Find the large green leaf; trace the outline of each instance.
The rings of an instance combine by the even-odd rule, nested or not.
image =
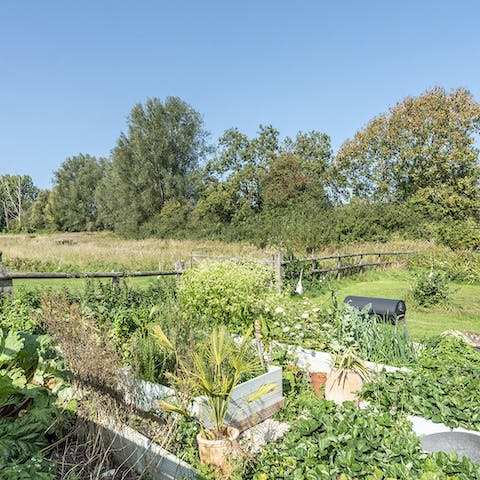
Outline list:
[[[0,330],[0,368],[4,367],[14,360],[22,349],[24,345],[24,341],[17,332],[9,331],[6,333]]]

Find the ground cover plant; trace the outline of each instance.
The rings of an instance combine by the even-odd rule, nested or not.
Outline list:
[[[347,480],[353,478],[374,480],[389,479],[455,479],[467,480],[480,478],[480,467],[467,458],[459,460],[456,454],[426,454],[422,452],[419,439],[412,433],[410,423],[400,413],[376,412],[370,409],[359,410],[350,402],[346,402],[340,408],[325,400],[314,399],[302,411],[302,417],[293,421],[291,429],[281,441],[270,444],[262,451],[248,467],[248,473],[242,478],[252,478],[256,480],[270,480],[282,478],[303,479],[321,479],[330,480],[334,478]]]
[[[441,422],[451,427],[461,427],[480,431],[479,391],[480,387],[480,353],[472,348],[461,335],[449,333],[429,339],[421,351],[417,363],[410,367],[410,371],[400,371],[380,374],[374,381],[364,386],[361,396],[382,410],[396,410],[411,414],[419,415],[437,422]]]

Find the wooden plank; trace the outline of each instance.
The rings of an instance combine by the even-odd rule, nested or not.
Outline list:
[[[267,407],[239,421],[234,422],[233,426],[242,432],[262,422],[271,417],[278,411],[283,408],[286,400],[282,397],[281,399]]]

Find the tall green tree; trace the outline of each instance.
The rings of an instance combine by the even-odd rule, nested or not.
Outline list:
[[[185,102],[176,97],[167,97],[163,103],[157,98],[148,99],[144,105],[138,104],[133,107],[128,120],[128,130],[126,134],[122,133],[113,151],[111,163],[108,167],[97,196],[101,221],[105,226],[121,233],[136,235],[140,227],[157,215],[170,200],[182,201],[193,198],[195,194],[195,171],[209,149],[201,115]]]
[[[279,131],[269,125],[260,125],[258,135],[251,139],[235,128],[227,130],[220,138],[216,157],[207,164],[208,171],[224,182],[230,195],[235,198],[235,208],[237,212],[241,211],[247,216],[251,213],[258,213],[262,208],[261,177],[269,164],[280,152]],[[216,191],[210,192],[216,197]]]
[[[45,230],[50,231],[55,231],[58,227],[53,216],[51,200],[52,194],[51,190],[40,190],[34,202],[30,206],[28,212],[27,226],[29,231]]]
[[[219,146],[216,157],[207,165],[207,170],[219,181],[211,184],[204,197],[199,201],[198,208],[214,214],[224,224],[232,221],[245,221],[267,209],[282,207],[295,202],[308,190],[308,196],[325,198],[326,175],[331,157],[330,139],[327,135],[314,131],[305,133],[299,132],[294,139],[288,137],[281,143],[279,136],[279,131],[270,125],[260,125],[257,136],[250,139],[236,129],[228,129],[219,140]]]
[[[473,198],[478,196],[480,173],[476,142],[479,138],[480,128],[480,107],[467,90],[461,88],[447,93],[442,87],[435,87],[416,97],[408,97],[387,112],[375,118],[351,140],[346,141],[337,154],[333,169],[337,190],[344,197],[355,196],[376,201],[405,201],[414,197],[419,201],[430,196],[428,189],[444,189],[457,195]]]
[[[26,219],[28,210],[38,195],[38,189],[33,183],[32,178],[28,175],[6,175],[0,175],[0,203],[2,223],[3,227],[7,230],[22,230],[26,225]]]
[[[58,170],[54,172],[54,184],[50,199],[51,203],[51,212],[58,229],[66,231],[80,231],[91,230],[95,228],[97,217],[97,208],[95,195],[97,187],[105,172],[105,159],[98,159],[89,155],[80,154],[69,158],[64,161]]]

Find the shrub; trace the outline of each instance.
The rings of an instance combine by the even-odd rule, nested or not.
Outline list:
[[[244,263],[224,262],[222,263],[206,264],[198,268],[187,271],[180,281],[178,292],[180,302],[186,317],[191,320],[199,320],[215,325],[221,324],[228,325],[232,331],[244,331],[263,310],[263,302],[268,291],[272,275],[270,270],[263,266],[256,263]]]
[[[439,272],[433,272],[433,270],[427,275],[419,275],[415,284],[411,288],[411,294],[413,302],[418,306],[429,307],[437,305],[447,305],[450,301],[450,289],[446,277]]]
[[[34,291],[29,291],[22,289],[15,289],[14,295],[0,295],[0,327],[30,333],[36,332],[37,326],[31,315],[39,308],[38,292]]]
[[[439,225],[436,232],[436,235],[439,242],[449,247],[453,250],[463,249],[480,250],[480,231],[478,227],[478,222],[472,219],[468,219],[464,221],[450,222],[444,222]]]

